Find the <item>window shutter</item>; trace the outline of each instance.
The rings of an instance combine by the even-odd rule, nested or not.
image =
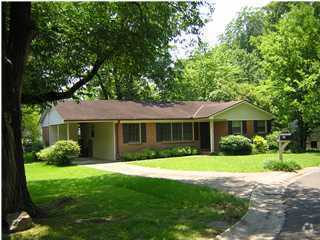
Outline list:
[[[141,141],[142,143],[146,143],[146,124],[145,123],[141,123]]]
[[[243,135],[246,135],[247,133],[247,121],[242,121],[242,131]]]
[[[272,128],[272,121],[271,120],[267,120],[267,133],[270,133]]]
[[[254,133],[258,132],[257,131],[257,120],[255,120],[253,121],[254,129]]]
[[[229,135],[232,134],[232,121],[228,121],[228,133]]]
[[[199,140],[199,124],[200,123],[196,122],[194,124],[194,140]]]

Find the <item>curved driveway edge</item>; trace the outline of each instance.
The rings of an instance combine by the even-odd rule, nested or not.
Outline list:
[[[267,240],[276,238],[282,229],[285,219],[285,209],[283,196],[287,187],[292,183],[302,177],[310,174],[320,169],[318,168],[309,168],[298,172],[294,177],[290,177],[279,182],[269,185],[259,185],[253,192],[250,201],[249,209],[242,219],[217,237],[220,240],[251,240],[260,239]]]
[[[129,175],[146,177],[170,179],[190,183],[207,186],[233,194],[242,197],[250,198],[253,189],[260,184],[270,184],[274,182],[279,182],[295,175],[295,173],[275,172],[245,173],[216,172],[202,171],[190,171],[172,170],[156,168],[144,167],[117,161],[116,163],[106,163],[85,165],[85,166],[101,170]]]
[[[215,238],[222,240],[256,240],[261,239],[265,240],[274,239],[280,232],[285,220],[285,210],[283,197],[286,187],[304,175],[308,174],[318,168],[307,168],[296,173],[278,172],[242,173],[216,172],[185,171],[171,170],[138,166],[121,162],[116,163],[106,163],[87,165],[89,167],[101,170],[129,175],[156,178],[160,178],[176,180],[189,183],[204,185],[224,191],[242,197],[250,198],[250,203],[248,212],[243,216],[241,220],[219,235]]]

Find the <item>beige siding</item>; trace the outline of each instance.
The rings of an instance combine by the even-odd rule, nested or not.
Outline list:
[[[60,124],[59,126],[58,124],[59,130],[59,140],[67,140],[67,124]]]
[[[71,140],[78,141],[78,127],[79,127],[77,123],[69,123],[69,139]]]
[[[50,126],[49,127],[49,145],[53,145],[57,140],[58,138],[57,125],[52,125]]]
[[[113,123],[93,123],[94,127],[93,148],[93,157],[95,158],[109,160],[115,160],[114,157],[114,135],[113,137],[114,132],[113,127]]]

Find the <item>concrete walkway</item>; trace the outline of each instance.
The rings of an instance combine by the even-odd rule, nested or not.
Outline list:
[[[242,197],[250,198],[253,189],[259,184],[269,185],[273,183],[285,180],[295,175],[295,173],[273,172],[251,173],[237,173],[221,172],[187,171],[171,170],[155,168],[143,167],[121,162],[115,163],[106,163],[85,165],[85,166],[97,169],[129,175],[157,178],[171,179],[191,183],[204,185],[224,191]]]

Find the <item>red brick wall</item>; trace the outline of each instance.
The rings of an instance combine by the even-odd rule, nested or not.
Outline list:
[[[146,143],[140,144],[124,144],[123,141],[123,128],[121,123],[117,124],[116,123],[117,139],[117,145],[118,157],[120,157],[126,152],[133,152],[142,150],[146,148],[151,148],[158,149],[171,147],[176,146],[194,146],[199,147],[199,141],[174,142],[166,143],[162,142],[160,143],[156,142],[156,123],[146,123]]]
[[[252,137],[255,135],[254,132],[254,127],[253,122],[252,120],[248,120],[247,123],[247,137],[251,138]]]

